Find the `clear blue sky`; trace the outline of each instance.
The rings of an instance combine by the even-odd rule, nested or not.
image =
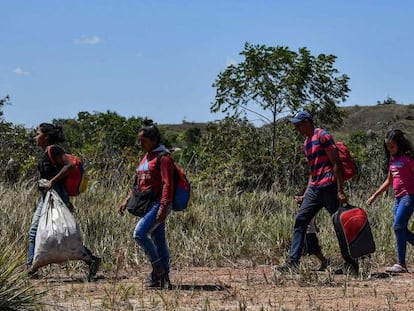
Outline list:
[[[333,54],[338,57],[335,67],[350,77],[350,95],[345,105],[371,105],[390,97],[403,104],[414,103],[414,39],[414,1],[315,0],[289,1],[242,0],[168,1],[146,0],[0,0],[1,17],[0,22],[0,97],[10,95],[11,105],[4,107],[5,121],[32,126],[57,118],[74,118],[79,111],[99,112],[114,111],[123,116],[150,117],[159,123],[204,122],[222,118],[221,114],[212,114],[209,109],[214,99],[215,91],[211,86],[217,76],[228,64],[238,62],[245,43],[285,46],[295,51],[300,47],[307,47],[314,56],[320,53]]]

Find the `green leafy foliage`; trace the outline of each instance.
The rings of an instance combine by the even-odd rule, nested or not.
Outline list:
[[[225,71],[221,72],[213,85],[216,89],[215,101],[209,109],[213,112],[223,112],[230,116],[241,117],[252,113],[263,122],[272,126],[271,136],[269,138],[271,145],[271,155],[274,156],[276,151],[276,121],[282,116],[305,108],[315,115],[315,119],[323,124],[328,124],[336,127],[341,125],[343,115],[337,106],[341,102],[347,98],[349,90],[348,85],[349,78],[344,74],[340,75],[337,69],[333,67],[336,59],[334,55],[321,54],[315,57],[305,48],[300,48],[297,53],[281,46],[271,47],[263,45],[253,45],[247,42],[241,54],[245,60],[236,65],[229,65]]]

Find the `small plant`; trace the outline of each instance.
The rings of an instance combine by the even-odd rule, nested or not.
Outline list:
[[[29,281],[27,273],[22,267],[24,266],[24,261],[25,255],[22,251],[17,251],[14,244],[7,246],[3,249],[2,255],[0,255],[0,310],[6,311],[23,310],[35,310],[35,307],[39,305],[40,298],[43,293],[36,291],[34,286]]]

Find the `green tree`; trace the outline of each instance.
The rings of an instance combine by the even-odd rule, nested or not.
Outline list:
[[[5,120],[2,108],[5,104],[10,104],[10,96],[6,96],[0,100],[0,139],[2,146],[0,153],[0,166],[3,172],[0,176],[0,179],[6,179],[7,181],[14,182],[20,177],[22,172],[26,174],[27,173],[32,174],[34,170],[33,169],[35,162],[32,155],[36,153],[36,149],[33,143],[33,132],[24,128],[22,125],[15,125]]]
[[[253,45],[247,42],[241,54],[245,60],[236,65],[231,65],[219,74],[213,85],[216,89],[215,101],[210,108],[212,112],[222,112],[239,117],[253,112],[261,120],[272,125],[271,147],[272,157],[275,153],[276,139],[276,120],[282,116],[305,108],[314,114],[317,119],[323,123],[338,126],[342,121],[343,113],[338,109],[337,105],[346,99],[349,91],[348,84],[349,79],[345,74],[341,75],[333,66],[337,56],[322,54],[313,57],[309,50],[303,47],[296,52],[290,50],[286,47],[270,47],[263,45]]]
[[[263,156],[264,150],[268,150],[268,137],[264,128],[257,128],[245,119],[233,117],[228,117],[216,123],[210,123],[206,129],[194,151],[194,158],[193,165],[195,176],[207,185],[212,186],[220,191],[233,190],[251,191],[257,188],[268,188],[273,181],[270,168],[270,154],[264,156],[269,161],[263,161]]]
[[[2,108],[5,104],[9,103],[9,101],[10,99],[8,95],[6,96],[5,97],[0,99],[0,120],[3,121],[3,112]]]

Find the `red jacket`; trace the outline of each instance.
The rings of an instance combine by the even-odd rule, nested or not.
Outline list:
[[[154,151],[147,153],[141,161],[136,170],[137,174],[137,181],[140,192],[150,189],[156,196],[156,201],[160,200],[161,207],[166,208],[172,203],[174,191],[174,161],[170,156],[166,155],[161,157],[159,167],[157,167],[158,155],[161,152]]]

